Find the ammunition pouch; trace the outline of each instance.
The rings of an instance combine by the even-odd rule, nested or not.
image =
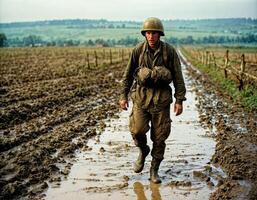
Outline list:
[[[153,83],[153,81],[151,77],[152,71],[152,70],[146,67],[139,67],[136,73],[136,79],[139,84],[146,87],[152,87]]]
[[[151,76],[151,77],[154,81],[156,85],[160,85],[165,84],[165,85],[170,84],[172,80],[172,76],[170,70],[168,69],[164,66],[155,66],[152,71]]]
[[[172,76],[170,70],[169,70],[164,66],[156,66],[152,68],[154,69],[150,69],[146,67],[139,67],[135,73],[136,77],[135,77],[139,85],[146,87],[151,87],[149,88],[158,87],[164,87],[170,84],[172,80]]]

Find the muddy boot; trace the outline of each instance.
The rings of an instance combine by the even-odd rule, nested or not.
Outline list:
[[[150,174],[150,179],[153,183],[157,184],[162,182],[158,174],[158,172],[161,161],[154,159],[153,159],[151,163]]]
[[[139,173],[143,170],[144,166],[145,159],[149,153],[150,151],[149,145],[148,147],[147,145],[144,147],[139,147],[140,151],[139,149],[139,154],[138,158],[134,164],[134,171],[135,173]]]

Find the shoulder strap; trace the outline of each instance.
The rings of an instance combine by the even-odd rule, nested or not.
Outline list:
[[[136,68],[134,72],[133,76],[135,79],[136,81],[137,79],[137,73],[142,66],[143,66],[144,56],[145,46],[145,42],[141,42],[143,43],[138,44],[138,48],[140,53],[138,60],[138,66],[136,66]]]
[[[145,42],[140,46],[140,50],[139,63],[139,67],[143,66],[144,62],[144,52],[146,48],[146,42]]]
[[[163,46],[163,58],[164,64],[167,68],[168,66],[168,53],[167,50],[168,52],[167,48],[168,48],[166,43],[164,41]]]

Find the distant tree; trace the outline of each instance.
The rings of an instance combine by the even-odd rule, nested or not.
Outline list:
[[[4,33],[0,33],[0,47],[4,47],[6,43],[7,39],[5,34]]]
[[[242,42],[249,43],[256,43],[257,37],[257,35],[249,34],[247,35],[243,37],[242,37],[241,41],[242,39]]]
[[[68,40],[67,40],[64,42],[65,46],[77,46],[81,43],[80,42],[79,40],[74,40],[70,39]]]
[[[13,47],[18,47],[23,46],[23,40],[18,37],[14,37],[16,38],[12,38],[8,39],[8,46]]]
[[[29,36],[23,38],[24,47],[25,46],[29,46],[33,47],[37,44],[42,44],[43,42],[40,36],[33,35],[29,35]]]
[[[90,38],[87,43],[88,43],[89,46],[94,46],[95,44]]]
[[[194,40],[192,36],[190,35],[188,36],[184,39],[185,44],[193,44],[194,42]]]
[[[225,40],[223,36],[219,36],[217,39],[217,43],[221,44],[224,43]]]
[[[34,36],[30,35],[28,36],[23,38],[23,42],[25,46],[30,46],[34,47],[35,45],[35,41]]]
[[[177,44],[178,42],[178,38],[174,37],[170,37],[166,39],[167,42],[173,44]]]
[[[57,46],[56,41],[50,41],[46,43],[46,46],[56,46],[56,44]]]
[[[110,24],[109,23],[108,28],[114,28],[116,27],[112,24]]]

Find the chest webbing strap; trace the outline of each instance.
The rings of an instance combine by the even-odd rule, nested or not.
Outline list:
[[[141,51],[139,58],[139,67],[145,66],[144,63],[145,65],[144,60],[144,55],[146,48],[147,43],[145,41],[142,46],[141,44],[141,46],[140,49],[141,47],[140,53]],[[162,51],[163,61],[165,63],[163,63],[165,67],[168,67],[168,54],[167,50],[168,52],[167,48],[168,48],[166,43],[163,43]]]

